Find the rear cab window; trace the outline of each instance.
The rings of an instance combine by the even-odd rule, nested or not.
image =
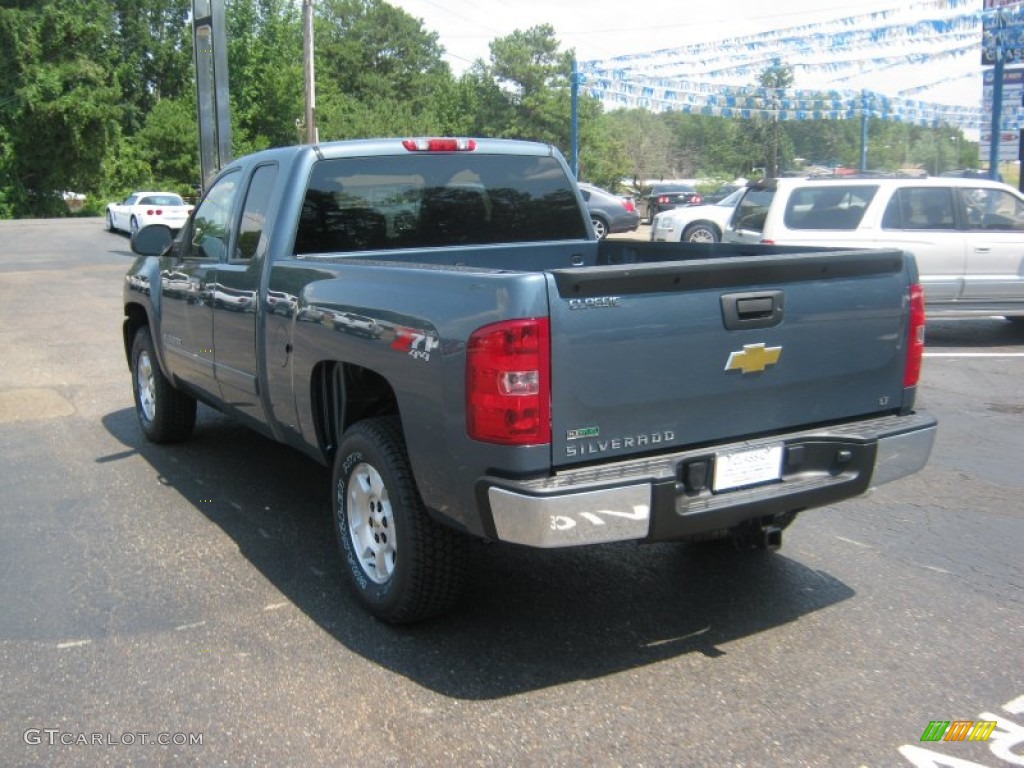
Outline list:
[[[457,153],[447,156],[378,156],[319,160],[314,166],[304,199],[295,244],[295,255],[344,252],[579,239],[588,238],[588,230],[572,184],[559,163],[551,157]]]

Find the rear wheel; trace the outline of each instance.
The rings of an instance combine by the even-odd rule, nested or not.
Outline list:
[[[133,238],[137,233],[139,229],[138,221],[135,216],[132,216],[130,220],[130,233]]]
[[[174,388],[164,375],[155,354],[154,346],[148,326],[142,326],[135,334],[131,354],[131,364],[133,391],[138,420],[145,437],[154,443],[163,443],[184,441],[191,435],[196,419],[196,399]]]
[[[687,227],[684,231],[682,237],[683,242],[717,243],[720,239],[720,235],[715,227],[709,224],[703,223],[695,223]]]
[[[459,598],[465,574],[465,540],[462,535],[430,519],[415,485],[397,418],[371,418],[354,424],[343,436],[336,455],[333,473],[335,530],[349,583],[364,606],[376,617],[395,624],[411,623],[447,612]]]
[[[604,220],[596,216],[592,216],[591,220],[595,233],[600,240],[606,238],[609,233],[608,227]]]

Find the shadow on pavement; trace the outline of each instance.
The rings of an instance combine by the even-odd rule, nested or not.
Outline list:
[[[853,590],[826,573],[808,568],[779,553],[737,553],[724,546],[614,544],[567,550],[541,551],[500,544],[471,546],[471,580],[461,605],[449,616],[411,627],[391,627],[366,615],[344,584],[330,517],[330,471],[291,449],[268,440],[202,406],[195,434],[190,443],[160,447],[144,442],[131,408],[109,413],[103,424],[127,449],[95,460],[106,463],[139,452],[167,483],[228,534],[251,564],[309,617],[351,651],[444,696],[483,701],[583,679],[596,678],[695,652],[712,659],[730,652],[726,644],[787,623],[852,597]]]
[[[1007,346],[1019,346],[1024,344],[1024,323],[1016,323],[1001,317],[985,317],[948,320],[928,319],[926,331],[926,350],[940,351],[945,348],[958,347],[987,348]]]

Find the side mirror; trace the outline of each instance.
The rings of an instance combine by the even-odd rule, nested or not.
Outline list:
[[[162,224],[152,224],[144,227],[134,234],[131,240],[131,247],[134,252],[143,256],[158,256],[164,253],[173,241],[173,236],[169,227]]]

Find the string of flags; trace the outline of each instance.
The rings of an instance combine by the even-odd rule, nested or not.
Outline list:
[[[845,83],[859,76],[909,64],[926,65],[943,60],[983,55],[986,61],[996,61],[1008,49],[1024,49],[1024,3],[977,11],[977,0],[932,0],[909,7],[864,13],[822,23],[806,24],[749,36],[579,63],[581,89],[611,108],[645,108],[655,112],[673,111],[710,116],[772,120],[858,119],[864,116],[931,127],[945,124],[976,130],[991,128],[991,119],[981,108],[938,104],[910,98],[940,83],[912,88],[900,95],[887,95],[870,90],[848,89],[812,90],[779,89],[728,84],[742,78],[754,79],[771,67],[783,64],[795,73],[805,69],[819,76],[827,72],[832,83]],[[1024,112],[1019,105],[1004,105],[1001,130],[1016,131],[1024,127]]]

